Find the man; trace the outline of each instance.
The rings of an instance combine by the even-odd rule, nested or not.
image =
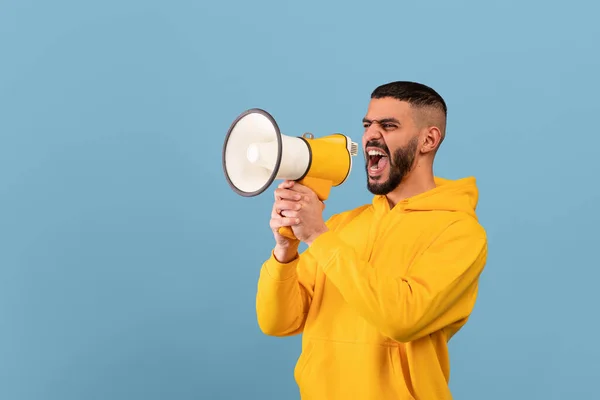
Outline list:
[[[322,217],[323,205],[311,190],[295,182],[285,181],[277,188],[270,223],[275,239],[275,246],[260,272],[257,296],[257,318],[261,330],[267,335],[286,336],[303,333],[302,351],[294,373],[303,400],[361,400],[412,399],[435,400],[450,399],[448,341],[466,322],[474,306],[478,290],[478,280],[487,259],[486,232],[478,222],[475,210],[479,196],[475,179],[470,177],[453,181],[435,177],[433,173],[434,157],[445,136],[447,110],[444,100],[431,88],[415,82],[393,82],[374,89],[364,121],[363,147],[365,152],[368,188],[374,195],[371,203],[334,215],[325,222]],[[277,234],[280,226],[290,226],[299,240],[291,241]],[[298,255],[300,240],[308,245],[306,251]]]

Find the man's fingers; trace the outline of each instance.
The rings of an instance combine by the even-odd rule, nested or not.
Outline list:
[[[295,181],[291,180],[285,180],[279,184],[278,187],[278,188],[287,189],[292,187],[295,185]]]
[[[291,188],[294,190],[292,191],[298,192],[303,194],[307,194],[309,195],[314,193],[314,191],[308,187],[299,183],[295,182],[293,182],[293,186]]]
[[[299,224],[299,218],[283,217],[278,216],[271,219],[270,224],[270,226],[272,230],[276,230],[282,227],[289,227],[294,226]]]
[[[281,189],[284,190],[289,190],[293,193],[295,193],[295,199],[303,199],[306,201],[320,200],[318,199],[316,194],[313,190],[308,187],[298,183],[294,182],[292,189]]]
[[[282,212],[287,210],[296,211],[300,210],[302,208],[302,204],[294,201],[279,200],[274,203],[271,216],[273,217],[277,215],[283,215]]]
[[[300,210],[302,206],[300,205],[302,204],[297,201],[279,200],[275,202],[274,207],[280,211],[285,210]]]
[[[302,196],[298,193],[292,190],[287,189],[283,188],[277,188],[274,192],[275,201],[276,200],[300,200]]]
[[[279,212],[279,215],[283,217],[294,218],[299,218],[299,215],[297,211],[285,210],[283,210]]]

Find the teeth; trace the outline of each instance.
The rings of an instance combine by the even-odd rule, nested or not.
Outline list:
[[[385,153],[382,152],[377,150],[369,150],[368,153],[369,156],[376,156],[374,155],[382,156],[386,156]]]

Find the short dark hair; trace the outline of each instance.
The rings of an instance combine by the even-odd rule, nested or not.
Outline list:
[[[447,107],[444,100],[435,90],[430,87],[420,83],[408,81],[396,81],[381,85],[374,90],[371,95],[371,98],[378,99],[387,97],[391,97],[401,101],[405,101],[417,107],[423,106],[427,107],[427,106],[436,108],[443,112],[445,117],[447,114]]]

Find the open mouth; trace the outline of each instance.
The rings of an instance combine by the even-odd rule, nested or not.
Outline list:
[[[369,149],[367,155],[368,153],[368,170],[370,175],[378,175],[382,173],[388,164],[388,157],[383,151],[375,149]]]

